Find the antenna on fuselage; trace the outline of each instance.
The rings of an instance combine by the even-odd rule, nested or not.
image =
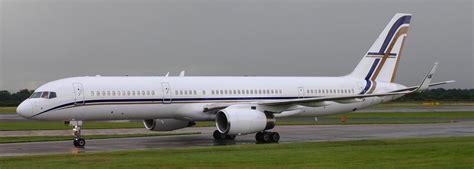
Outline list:
[[[184,77],[185,75],[185,70],[184,70],[180,72],[179,77]]]
[[[165,76],[166,77],[170,76],[169,75],[169,72],[167,72]]]

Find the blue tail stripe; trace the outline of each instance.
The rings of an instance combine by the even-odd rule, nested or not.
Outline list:
[[[411,16],[407,15],[407,16],[400,17],[392,26],[386,37],[380,50],[379,53],[385,53],[385,51],[388,45],[398,28],[402,25],[406,23],[409,24],[411,19]]]
[[[371,76],[373,75],[374,71],[378,64],[380,60],[381,59],[375,59],[366,77],[365,76],[366,85],[363,90],[363,91],[360,92],[360,94],[365,94],[370,88],[372,84],[372,83],[370,79]]]
[[[379,58],[378,58],[374,60],[374,62],[371,67],[369,72],[365,78],[365,80],[369,80],[372,75],[374,72],[374,71],[378,64],[380,60]]]

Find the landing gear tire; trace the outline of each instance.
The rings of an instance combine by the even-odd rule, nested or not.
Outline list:
[[[213,136],[215,140],[235,140],[236,136],[237,135],[229,135],[221,133],[217,130],[216,129],[213,133]]]
[[[278,143],[279,142],[280,136],[278,132],[272,132],[271,137],[271,142]]]
[[[73,142],[74,146],[80,148],[84,147],[86,143],[87,142],[83,139],[81,138],[79,139],[75,139]]]
[[[257,142],[260,143],[278,143],[280,138],[280,137],[279,133],[275,132],[260,131],[262,132],[257,132],[255,136]]]
[[[263,134],[263,138],[262,141],[266,143],[270,143],[271,141],[271,133],[270,132],[266,132]]]

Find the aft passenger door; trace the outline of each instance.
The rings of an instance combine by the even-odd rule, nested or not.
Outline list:
[[[84,105],[85,101],[84,93],[83,89],[83,85],[80,83],[73,83],[74,92],[75,98],[74,105]]]
[[[167,82],[163,82],[161,83],[162,87],[162,90],[163,104],[170,104],[172,102],[171,93],[170,84]]]

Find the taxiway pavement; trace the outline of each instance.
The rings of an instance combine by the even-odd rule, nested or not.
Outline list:
[[[175,131],[176,132],[200,132],[202,134],[174,136],[167,136],[128,138],[88,140],[85,148],[74,148],[71,141],[36,142],[28,143],[16,143],[0,144],[0,156],[11,156],[30,155],[49,154],[102,152],[132,150],[171,148],[202,147],[241,144],[256,144],[255,139],[253,134],[250,135],[238,136],[235,141],[214,141],[212,137],[212,132],[216,129],[213,127],[193,127]],[[301,142],[331,141],[346,140],[360,140],[377,139],[400,138],[427,137],[466,136],[474,136],[474,122],[460,122],[456,123],[426,124],[381,124],[359,125],[310,125],[288,126],[277,126],[271,131],[276,131],[280,133],[281,137],[280,143]],[[106,134],[147,133],[151,132],[144,129],[112,129],[108,130],[84,130],[85,138],[90,134]],[[52,131],[59,132],[62,136],[67,131]]]

